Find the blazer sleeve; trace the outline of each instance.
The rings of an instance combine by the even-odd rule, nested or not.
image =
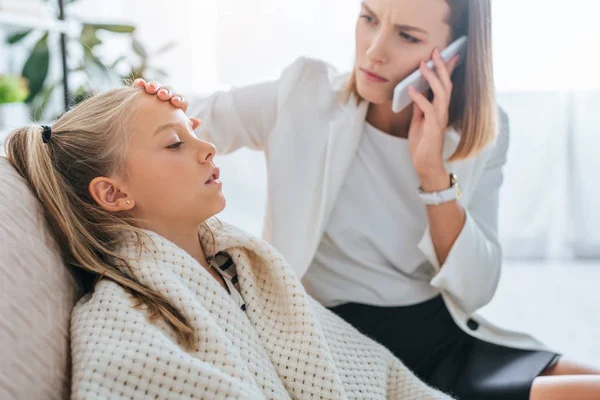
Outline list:
[[[202,138],[215,144],[219,153],[229,153],[243,147],[259,150],[264,150],[270,134],[276,124],[278,116],[301,79],[307,68],[308,58],[299,58],[282,72],[280,78],[276,80],[219,92],[190,104],[190,115],[200,119],[202,123],[195,132]]]
[[[429,229],[427,228],[418,246],[438,272],[431,281],[431,285],[451,295],[465,313],[472,313],[490,302],[497,288],[501,272],[502,252],[498,236],[498,220],[499,194],[503,179],[503,168],[506,162],[509,143],[509,131],[508,118],[503,111],[499,109],[499,135],[484,166],[483,171],[474,189],[474,193],[465,207],[466,221],[443,266],[439,264]]]

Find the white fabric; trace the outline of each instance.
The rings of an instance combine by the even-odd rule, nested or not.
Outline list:
[[[178,345],[172,330],[161,320],[153,323],[148,320],[146,312],[132,307],[132,300],[125,290],[115,283],[104,280],[97,284],[94,293],[85,296],[74,309],[72,323],[73,399],[110,398],[146,399],[150,398],[243,399],[314,399],[444,399],[448,397],[426,386],[386,349],[367,338],[308,296],[292,270],[278,252],[262,240],[252,237],[228,225],[212,222],[211,227],[216,239],[216,251],[227,251],[236,263],[240,288],[247,305],[246,313],[241,311],[223,287],[194,259],[173,243],[151,232],[140,250],[132,236],[124,238],[120,253],[131,260],[131,273],[126,267],[122,269],[139,282],[165,296],[192,324],[195,335],[195,350],[187,351]],[[212,235],[202,226],[200,235],[205,248],[213,248]]]
[[[311,265],[302,280],[309,294],[325,306],[331,307],[350,302],[388,307],[412,305],[431,299],[440,292],[429,284],[436,271],[418,246],[427,222],[425,208],[417,192],[420,183],[411,161],[408,141],[385,133],[365,122],[363,135],[327,224],[326,229]]]
[[[190,113],[204,121],[198,133],[214,143],[221,152],[228,153],[243,147],[263,150],[267,159],[269,185],[263,237],[279,250],[302,278],[313,259],[342,184],[361,137],[368,104],[341,103],[340,93],[348,75],[340,74],[324,62],[302,57],[284,70],[279,80],[218,93],[190,106]],[[460,178],[463,195],[460,201],[466,212],[466,222],[443,267],[439,265],[428,229],[424,230],[419,248],[436,269],[436,275],[430,283],[441,291],[447,306],[459,327],[474,336],[492,343],[526,349],[547,349],[544,345],[527,335],[502,330],[474,316],[481,323],[478,330],[472,332],[466,325],[473,312],[489,302],[496,289],[500,273],[502,256],[497,234],[498,193],[503,179],[502,171],[508,147],[508,131],[506,117],[502,114],[502,128],[495,143],[475,158],[446,166]],[[456,148],[460,137],[454,130],[446,133],[444,155],[449,157]]]

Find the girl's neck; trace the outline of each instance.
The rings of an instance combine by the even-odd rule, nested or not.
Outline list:
[[[154,227],[150,229],[164,237],[182,249],[197,261],[201,266],[205,268],[218,283],[227,290],[227,285],[220,274],[212,268],[206,257],[206,254],[200,240],[198,233],[198,227],[191,226],[176,230],[171,222],[167,228]]]
[[[150,230],[160,235],[173,243],[182,249],[202,265],[203,267],[208,269],[209,267],[204,250],[201,245],[198,233],[198,226],[175,226],[176,224],[172,222],[166,224],[154,223],[142,224],[146,226],[140,226],[141,228]]]

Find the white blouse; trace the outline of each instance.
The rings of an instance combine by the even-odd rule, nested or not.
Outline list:
[[[303,280],[308,292],[320,302],[329,307],[351,302],[382,306],[399,306],[416,304],[430,299],[440,292],[429,283],[437,273],[418,246],[427,225],[426,208],[416,192],[420,183],[411,161],[408,140],[392,136],[377,129],[366,122],[360,143],[332,212],[313,262]]]

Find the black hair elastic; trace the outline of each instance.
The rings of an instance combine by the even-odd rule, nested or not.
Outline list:
[[[46,144],[50,142],[52,133],[51,131],[51,127],[47,126],[42,126],[43,130],[42,135],[43,143]]]

